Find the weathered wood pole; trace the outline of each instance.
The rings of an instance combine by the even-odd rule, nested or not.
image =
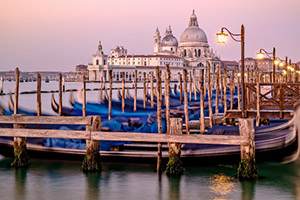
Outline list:
[[[183,104],[183,86],[182,82],[183,82],[182,78],[182,74],[180,72],[179,76],[180,82],[180,103]]]
[[[14,160],[11,164],[11,166],[18,168],[27,167],[28,165],[29,157],[27,153],[26,142],[27,144],[27,142],[25,137],[14,137]],[[20,129],[26,128],[26,125],[24,124],[13,124],[13,128]],[[19,117],[26,116],[23,114],[14,114],[14,116],[18,118]]]
[[[126,111],[125,110],[125,72],[122,72],[122,112]]]
[[[280,119],[284,118],[283,117],[283,108],[284,100],[285,96],[284,98],[284,93],[285,93],[282,86],[282,83],[280,83],[279,94],[280,101],[279,108],[280,112],[279,110]]]
[[[100,171],[102,170],[100,152],[100,141],[92,140],[86,140],[86,152],[82,165],[81,169],[85,172],[93,172]],[[100,131],[101,129],[101,120],[100,116],[93,116],[92,119],[92,124],[87,126],[86,127],[86,131]]]
[[[250,93],[249,89],[246,87],[245,87],[246,91],[246,97],[245,101],[246,101],[244,109],[245,108],[246,110],[246,105],[248,104],[250,99],[249,100]],[[249,68],[247,68],[247,83],[250,83],[250,77]],[[246,84],[244,85],[246,86]]]
[[[224,113],[228,112],[227,111],[227,72],[225,68],[224,70]]]
[[[193,72],[193,84],[194,94],[194,98],[195,102],[197,99],[197,95],[196,82],[196,75],[194,70]]]
[[[231,83],[230,94],[230,100],[231,98],[230,107],[231,111],[233,108],[233,100],[234,88],[235,90],[234,85],[234,71],[232,71]]]
[[[3,77],[1,75],[0,80],[0,94],[3,94]]]
[[[239,69],[237,69],[237,88],[238,102],[238,110],[241,110],[240,103],[240,78]]]
[[[256,122],[256,126],[260,126],[261,119],[260,118],[260,108],[261,110],[260,105],[260,85],[259,80],[256,84],[256,88],[257,100],[257,113]]]
[[[111,120],[112,110],[112,70],[109,70],[109,104],[108,111],[109,109],[108,116],[108,120]]]
[[[224,97],[223,92],[224,94],[223,82],[224,76],[221,70],[220,84],[221,88],[221,104],[224,105]]]
[[[153,86],[154,82],[154,74],[152,70],[150,74],[151,74],[150,86],[151,90],[150,92],[151,96],[151,106],[153,109],[154,106],[154,102],[153,104],[154,98],[154,90],[153,92],[154,88],[154,84]]]
[[[83,99],[82,112],[82,116],[86,116],[86,78],[84,74],[83,77]]]
[[[144,72],[143,75],[143,106],[145,110],[146,107],[146,72]]]
[[[188,109],[188,99],[187,86],[188,88],[187,83],[187,70],[185,69],[183,69],[183,80],[184,84],[183,88],[184,92],[184,108],[185,118],[186,130],[186,134],[190,134],[189,129],[189,124],[188,126],[189,122]]]
[[[58,115],[61,116],[62,116],[62,76],[60,72],[59,77],[59,108]]]
[[[14,108],[14,114],[18,114],[18,107],[19,91],[19,81],[20,73],[19,68],[16,68],[15,71],[15,93],[14,97],[15,95]]]
[[[253,119],[239,119],[239,131],[241,136],[247,139],[248,143],[245,145],[241,145],[241,161],[239,164],[238,170],[237,174],[239,179],[242,180],[256,179],[258,176],[255,157],[255,146],[254,135],[255,137],[254,123]]]
[[[41,76],[38,72],[37,75],[37,116],[40,116],[41,114],[41,103],[42,105],[41,98]]]
[[[189,101],[193,100],[192,99],[192,75],[190,70],[189,72]]]
[[[135,70],[135,75],[134,90],[134,111],[136,111],[137,103],[137,82],[138,78],[137,80],[138,73],[137,75],[137,70]]]
[[[65,79],[63,75],[62,80],[62,89],[64,93],[65,91]]]
[[[204,88],[204,69],[200,69],[200,75],[199,79],[200,83],[200,130],[201,134],[204,134],[205,132],[205,126],[204,109],[204,91],[205,93]]]
[[[210,72],[211,68],[209,61],[208,64],[207,68],[208,84],[208,96],[209,112],[209,124],[211,128],[213,125],[213,119],[212,104],[212,100],[211,102],[212,97],[211,84],[211,70]]]
[[[158,66],[156,68],[156,72],[157,90],[157,118],[158,130],[158,134],[162,134],[162,112],[161,108],[162,104],[162,99],[161,92],[162,94],[161,85],[161,72]],[[159,174],[161,171],[162,153],[162,144],[160,143],[158,143],[158,152],[157,163],[157,167],[156,169]]]
[[[100,84],[100,102],[104,102],[103,99],[103,84],[104,86],[103,81],[103,77],[101,72],[100,81],[101,79]]]
[[[286,57],[285,62],[285,66],[286,70],[285,68],[286,72],[285,77],[286,75],[285,80],[287,84],[288,80],[288,57]]]
[[[166,85],[165,83],[166,89],[165,87],[166,93],[165,97],[166,113],[166,122],[167,126],[166,133],[169,133],[170,131],[170,126],[171,128],[170,123],[170,72],[171,74],[169,66],[167,63],[166,68]]]
[[[216,74],[216,103],[215,101],[216,106],[215,109],[215,113],[218,114],[219,112],[219,88],[220,84],[219,86],[220,71],[220,67],[221,66],[217,65]]]
[[[168,143],[169,149],[169,160],[166,167],[166,172],[167,176],[173,177],[180,176],[185,173],[185,169],[183,168],[183,164],[180,158],[181,150],[181,144],[179,143]],[[171,128],[169,134],[176,135],[182,134],[182,119],[180,118],[171,118],[170,121]]]

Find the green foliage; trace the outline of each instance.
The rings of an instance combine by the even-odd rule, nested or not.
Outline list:
[[[21,147],[21,149],[14,151],[14,160],[11,164],[11,166],[13,166],[17,168],[27,167],[28,165],[29,157],[27,153],[26,149],[22,149]]]
[[[258,177],[258,173],[256,165],[256,163],[255,159],[252,158],[248,159],[242,159],[240,163],[239,162],[238,173],[237,175],[240,180],[252,180],[257,178]]]
[[[91,153],[86,153],[86,154],[83,161],[81,169],[85,172],[97,172],[102,170],[100,154],[99,152],[95,152]]]
[[[169,176],[174,177],[183,175],[185,171],[185,169],[183,167],[182,160],[181,162],[180,155],[179,155],[174,154],[169,156],[169,160],[167,164],[166,171],[165,171],[168,177]]]

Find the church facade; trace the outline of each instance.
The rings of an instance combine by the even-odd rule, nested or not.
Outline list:
[[[215,70],[217,65],[221,65],[221,60],[209,47],[207,37],[204,31],[199,27],[197,17],[193,10],[193,12],[189,20],[188,26],[181,35],[179,43],[177,39],[172,32],[171,26],[168,27],[163,38],[161,38],[158,28],[156,29],[153,40],[154,40],[154,51],[153,55],[127,55],[127,49],[121,46],[117,46],[116,48],[111,50],[110,55],[105,55],[102,50],[101,41],[98,46],[98,51],[93,56],[93,62],[88,65],[89,79],[91,81],[99,81],[102,75],[106,81],[108,79],[108,70],[113,70],[113,81],[120,81],[122,77],[122,72],[126,72],[126,81],[131,81],[134,77],[134,71],[139,70],[138,79],[142,79],[143,72],[150,73],[150,71],[154,71],[156,66],[159,66],[162,71],[164,71],[166,64],[169,64],[171,71],[171,78],[178,78],[178,74],[181,73],[183,68],[185,68],[189,71],[198,74],[200,69],[206,69],[208,61],[212,67],[212,74]]]

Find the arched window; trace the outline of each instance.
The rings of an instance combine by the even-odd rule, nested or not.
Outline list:
[[[173,48],[171,48],[171,51],[173,51]]]
[[[201,55],[201,51],[202,50],[198,49],[198,57],[202,56]]]
[[[187,53],[185,48],[183,53],[184,55],[184,57],[186,57]]]
[[[195,50],[195,57],[197,57],[197,50],[195,48],[194,52]]]
[[[106,60],[104,59],[103,61],[103,65],[106,65]]]
[[[97,59],[96,61],[96,65],[99,65],[99,60]]]

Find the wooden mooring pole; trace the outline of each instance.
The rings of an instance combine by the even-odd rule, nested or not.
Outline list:
[[[82,112],[82,116],[86,116],[86,78],[84,74],[83,77],[83,97]]]
[[[213,119],[212,104],[212,96],[211,81],[211,67],[209,61],[208,64],[207,69],[208,85],[208,96],[209,112],[209,124],[211,128],[213,125]]]
[[[61,116],[62,116],[62,76],[60,72],[59,77],[59,108],[58,115]]]
[[[242,137],[246,138],[247,142],[247,144],[241,145],[241,161],[239,164],[238,171],[237,173],[240,180],[256,179],[258,176],[255,157],[255,143],[254,138],[255,134],[254,125],[254,120],[252,119],[239,119],[239,132]]]
[[[41,98],[41,76],[38,72],[37,75],[37,116],[40,116],[41,114],[41,103],[42,105]]]
[[[188,109],[188,99],[187,86],[188,88],[187,83],[187,70],[185,69],[183,69],[183,80],[184,84],[183,88],[184,92],[184,108],[185,118],[186,130],[186,134],[190,134],[189,131],[189,124],[188,126],[189,122]]]
[[[196,74],[194,70],[193,72],[193,82],[194,96],[194,100],[196,101],[197,100],[197,96],[196,83]]]
[[[111,120],[112,110],[112,70],[109,70],[109,99],[108,114],[108,120]]]
[[[199,79],[200,83],[200,133],[203,134],[205,133],[205,126],[204,109],[204,91],[205,93],[204,88],[204,69],[200,69],[200,75]]]
[[[13,166],[17,168],[26,167],[28,166],[28,162],[29,158],[27,153],[26,144],[26,138],[24,137],[14,137],[14,160],[11,164],[11,166]],[[15,73],[15,93],[14,112],[14,116],[25,116],[23,115],[18,115],[18,109],[19,89],[19,81],[20,73],[19,68],[16,68]],[[26,125],[18,124],[14,124],[13,127],[16,128],[21,129],[26,127]]]
[[[179,76],[180,82],[180,103],[183,104],[183,88],[182,79],[182,75],[180,72]]]
[[[169,149],[169,160],[166,167],[166,172],[167,176],[175,177],[177,176],[181,176],[185,171],[184,167],[183,169],[183,164],[180,158],[181,150],[181,144],[179,143],[168,143]],[[171,118],[170,121],[170,127],[172,127],[170,130],[169,134],[176,135],[182,134],[182,119],[180,118]]]
[[[189,101],[193,100],[192,99],[192,75],[190,70],[189,75]]]
[[[154,98],[154,90],[153,92],[154,88],[154,84],[153,86],[154,82],[154,75],[153,71],[150,72],[151,76],[150,84],[151,92],[150,90],[151,100],[151,106],[153,109],[154,106],[154,102],[153,104]]]
[[[1,75],[0,80],[0,94],[3,94],[3,77]]]
[[[237,89],[238,103],[238,110],[241,110],[240,103],[240,76],[239,69],[237,69]]]
[[[225,68],[224,70],[224,113],[228,112],[227,111],[227,72]]]
[[[145,110],[146,107],[146,72],[144,72],[143,75],[143,106]]]
[[[137,81],[138,79],[137,78],[138,74],[136,69],[135,71],[135,75],[134,79],[135,77],[134,86],[134,111],[136,111],[137,103]]]
[[[125,110],[125,72],[122,72],[122,112],[126,111]]]
[[[162,93],[161,86],[161,72],[158,66],[156,68],[156,72],[157,90],[157,118],[158,130],[158,134],[162,134],[162,118],[161,114],[162,114],[161,108],[162,102],[161,103],[162,99],[161,91]],[[157,167],[156,169],[159,174],[161,171],[162,153],[162,143],[158,143],[158,152],[157,163]]]
[[[170,123],[170,75],[171,77],[170,72],[171,74],[169,66],[167,63],[166,68],[166,85],[165,83],[166,89],[165,87],[166,93],[165,97],[166,113],[166,123],[167,127],[166,131],[167,135],[170,131],[170,126],[171,128]]]
[[[100,152],[100,141],[86,139],[86,152],[82,165],[81,169],[85,172],[93,172],[100,171],[102,170]],[[100,131],[101,129],[101,120],[100,116],[93,116],[92,120],[92,124],[86,126],[86,131]]]
[[[215,109],[215,113],[218,114],[219,112],[219,80],[220,74],[219,76],[220,72],[220,67],[221,66],[217,65],[216,74],[216,100],[215,105],[216,103]]]

